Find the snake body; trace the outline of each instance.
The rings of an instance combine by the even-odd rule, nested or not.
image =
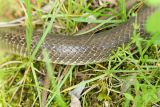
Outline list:
[[[109,55],[120,46],[123,44],[128,43],[131,38],[133,34],[134,29],[133,24],[135,22],[135,18],[131,18],[125,23],[121,24],[118,26],[106,31],[102,31],[98,33],[92,34],[86,34],[78,36],[69,36],[59,35],[51,33],[49,33],[45,39],[44,43],[41,46],[35,58],[35,60],[44,60],[43,53],[42,55],[42,50],[45,48],[49,54],[50,59],[53,63],[70,65],[74,64],[78,65],[91,64],[100,62],[104,62]],[[9,27],[5,28],[0,28],[0,48],[2,48],[12,53],[17,54],[21,56],[28,56],[29,53],[27,52],[25,34],[25,27]],[[146,34],[144,30],[144,27],[147,16],[149,16],[154,10],[153,8],[145,7],[140,10],[138,14],[137,21],[139,25],[139,31],[142,36],[145,36]],[[33,50],[40,39],[40,35],[42,35],[42,31],[35,31],[33,32],[31,52],[33,52]]]

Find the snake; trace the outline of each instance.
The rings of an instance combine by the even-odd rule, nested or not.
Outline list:
[[[50,59],[52,63],[68,65],[82,65],[99,63],[104,62],[108,59],[109,56],[113,54],[113,52],[117,50],[117,48],[123,45],[123,44],[127,44],[131,39],[133,35],[134,30],[135,30],[134,26],[135,20],[139,26],[138,31],[142,37],[145,37],[147,34],[145,30],[145,26],[146,22],[148,16],[152,14],[155,9],[150,7],[144,6],[138,12],[137,17],[133,17],[128,19],[125,23],[122,23],[117,26],[110,29],[111,30],[106,30],[91,34],[85,34],[78,36],[69,36],[58,34],[56,34],[52,32],[48,33],[44,41],[41,45],[35,57],[35,60],[40,61],[44,61],[44,57],[43,50],[46,49]],[[26,27],[20,26],[15,26],[13,27],[4,27],[0,28],[0,49],[3,49],[10,53],[19,55],[20,56],[27,57],[32,53],[41,37],[43,33],[42,31],[37,30],[33,30],[32,41],[31,46],[31,50],[29,53],[27,49],[26,38]]]

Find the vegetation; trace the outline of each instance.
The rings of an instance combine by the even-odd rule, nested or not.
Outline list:
[[[40,46],[51,29],[56,33],[73,34],[77,32],[82,33],[79,29],[84,28],[88,23],[97,24],[92,29],[86,30],[83,33],[94,31],[96,29],[105,29],[116,25],[121,22],[125,21],[127,19],[126,8],[124,8],[126,4],[125,0],[118,0],[119,12],[109,7],[111,5],[107,2],[102,2],[101,4],[89,0],[87,1],[80,0],[77,2],[74,0],[55,0],[47,14],[43,13],[42,6],[48,3],[48,1],[38,0],[36,2],[27,0],[21,0],[17,1],[9,0],[6,3],[1,0],[0,8],[5,10],[0,12],[0,15],[7,16],[2,18],[5,20],[10,20],[14,17],[23,16],[24,13],[27,17],[25,22],[26,26],[27,49],[30,50],[33,28],[32,22],[34,22],[37,17],[45,23],[44,32],[32,55],[27,59],[21,58],[20,56],[6,55],[1,51],[0,56],[0,106],[5,107],[15,107],[19,106],[32,107],[30,106],[41,107],[45,102],[46,107],[54,106],[55,107],[68,107],[74,99],[71,93],[71,90],[78,89],[77,94],[81,94],[80,98],[80,102],[83,107],[114,107],[118,106],[127,107],[133,106],[134,107],[143,107],[160,106],[160,46],[159,48],[160,40],[160,30],[158,26],[160,25],[160,12],[156,12],[148,19],[146,27],[147,31],[151,33],[152,35],[151,39],[147,40],[141,38],[139,34],[133,32],[133,37],[131,41],[128,45],[120,47],[113,54],[106,62],[98,64],[79,66],[70,66],[51,64],[47,53],[44,49],[44,55],[47,62],[39,62],[33,60]],[[7,10],[11,5],[11,13],[10,18],[7,13],[5,13],[7,5],[8,6]],[[158,4],[158,0],[153,2],[148,0],[148,3],[152,5]],[[31,11],[36,11],[36,15],[32,17]],[[78,92],[82,87],[83,91],[82,94]],[[75,104],[79,105],[78,97]],[[98,19],[105,16],[108,19]],[[50,80],[44,84],[47,77]],[[46,96],[46,92],[48,92],[48,96]],[[50,81],[50,87],[48,85]]]

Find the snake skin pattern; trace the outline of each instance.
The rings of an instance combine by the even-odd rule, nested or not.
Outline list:
[[[110,30],[104,31],[98,33],[92,34],[87,34],[79,36],[67,36],[59,35],[51,33],[48,34],[44,42],[41,46],[35,58],[35,60],[45,61],[43,56],[42,51],[45,48],[49,54],[50,60],[54,63],[61,64],[70,65],[74,64],[79,65],[91,64],[106,61],[107,57],[111,55],[112,51],[114,51],[120,46],[125,43],[129,42],[134,30],[133,25],[135,21],[135,18],[130,18],[127,22],[120,25]],[[25,31],[25,27],[8,27],[6,28],[0,28],[0,48],[6,50],[11,53],[17,54],[21,56],[27,57],[28,55],[27,49],[26,46]],[[144,26],[147,16],[149,16],[154,10],[153,8],[145,7],[139,11],[137,19],[139,25],[139,31],[142,36],[145,36],[146,34],[144,30]],[[33,34],[31,52],[33,52],[33,50],[40,39],[42,32],[38,31],[34,31]]]

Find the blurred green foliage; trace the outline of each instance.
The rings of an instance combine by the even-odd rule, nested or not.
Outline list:
[[[150,16],[148,18],[146,25],[146,30],[150,33],[152,34],[151,41],[151,43],[156,44],[160,44],[160,29],[159,24],[160,26],[160,19],[159,21],[160,17],[160,10],[158,10]],[[159,4],[160,6],[160,0],[147,0],[147,3],[149,3],[149,5],[153,6],[157,6],[157,8]]]

